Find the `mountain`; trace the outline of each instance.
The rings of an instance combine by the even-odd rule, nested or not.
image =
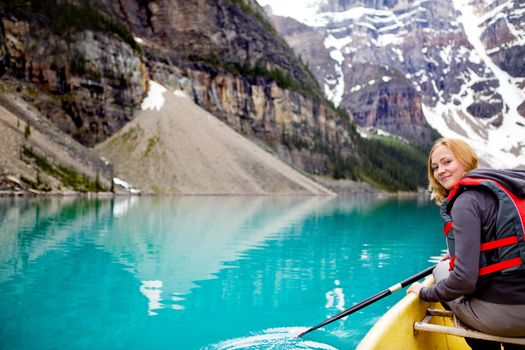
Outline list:
[[[196,105],[180,90],[172,92],[154,82],[150,82],[152,89],[142,104],[142,109],[131,122],[95,148],[96,152],[109,159],[117,170],[116,174],[117,178],[123,178],[146,193],[242,195],[246,194],[259,195],[279,194],[298,195],[325,195],[333,193],[293,169],[230,128],[224,123]]]
[[[171,91],[183,91],[192,101],[237,132],[261,144],[284,162],[305,173],[370,182],[376,186],[390,190],[414,190],[424,185],[424,172],[410,172],[409,168],[424,169],[424,162],[414,149],[399,142],[391,152],[390,139],[362,140],[350,116],[327,99],[321,86],[303,61],[277,33],[265,16],[261,7],[254,0],[162,0],[151,2],[136,0],[83,0],[73,1],[51,0],[5,0],[0,3],[0,92],[6,101],[16,97],[35,110],[41,120],[45,120],[91,153],[94,147],[110,138],[140,115],[142,103],[152,89],[151,82],[156,82]],[[35,123],[23,113],[19,113],[22,125]],[[110,172],[98,171],[105,181],[111,181]],[[399,157],[409,162],[400,166]],[[372,149],[377,150],[370,158],[367,154]],[[119,174],[121,169],[115,167],[112,171]],[[209,161],[204,157],[193,162]],[[32,183],[38,173],[33,170]]]
[[[351,115],[363,131],[378,130],[400,136],[414,143],[433,138],[436,130],[443,136],[467,139],[479,153],[484,164],[496,167],[513,167],[525,165],[525,64],[525,2],[516,0],[497,1],[481,0],[383,0],[330,0],[308,1],[301,11],[294,8],[289,10],[278,2],[261,0],[277,30],[306,62],[333,102]]]

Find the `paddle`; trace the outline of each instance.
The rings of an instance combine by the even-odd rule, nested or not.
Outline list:
[[[384,290],[379,293],[364,300],[353,306],[330,318],[309,329],[302,333],[298,335],[298,339],[312,331],[313,331],[334,321],[351,314],[381,299],[385,297],[430,274],[431,274],[435,266],[432,266],[406,279],[401,282],[394,285],[389,288]]]

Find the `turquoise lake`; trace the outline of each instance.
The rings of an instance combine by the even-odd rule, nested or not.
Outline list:
[[[130,197],[99,199],[65,198],[26,199],[22,198],[0,198],[0,349],[353,349],[378,318],[406,293],[401,291],[341,320],[336,321],[299,339],[293,336],[435,263],[445,248],[437,207],[426,198],[329,197]]]

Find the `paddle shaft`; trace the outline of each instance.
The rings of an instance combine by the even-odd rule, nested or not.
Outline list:
[[[344,317],[353,313],[377,301],[382,299],[387,296],[428,275],[431,274],[435,266],[432,266],[406,279],[399,283],[392,286],[391,287],[380,292],[375,295],[368,298],[332,317],[307,330],[299,335],[298,334],[298,339],[299,338],[309,333],[334,321]]]

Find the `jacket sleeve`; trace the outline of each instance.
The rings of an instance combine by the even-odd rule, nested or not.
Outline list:
[[[420,295],[421,299],[428,301],[440,301],[444,302],[452,300],[462,296],[471,294],[475,291],[478,278],[480,254],[481,226],[481,211],[476,196],[476,191],[465,191],[456,200],[452,208],[451,215],[454,223],[453,225],[455,240],[456,257],[454,268],[446,279],[442,280],[433,286],[422,288]]]

